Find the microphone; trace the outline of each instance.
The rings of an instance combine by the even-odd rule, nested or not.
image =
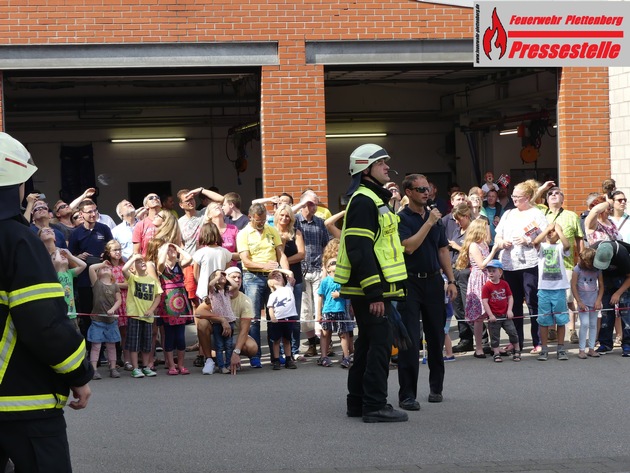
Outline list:
[[[426,205],[429,210],[437,209],[437,206],[435,202],[431,199],[427,199],[427,201]],[[440,217],[437,222],[437,226],[439,226],[444,225]]]
[[[390,172],[394,173],[395,175],[399,175],[399,173],[394,169],[390,168],[389,171]]]

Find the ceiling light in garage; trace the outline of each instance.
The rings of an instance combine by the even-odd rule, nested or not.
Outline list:
[[[507,135],[517,134],[518,130],[517,128],[511,128],[513,129],[508,129],[502,130],[498,133],[502,136]]]
[[[387,136],[387,133],[381,132],[377,132],[373,133],[340,133],[326,134],[326,138],[355,138],[376,137],[383,137]]]
[[[140,138],[118,139],[110,139],[111,143],[141,143],[164,142],[179,142],[186,141],[186,137],[173,137],[169,138]]]

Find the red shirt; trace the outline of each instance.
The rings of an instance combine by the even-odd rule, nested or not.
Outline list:
[[[501,278],[498,283],[494,284],[489,280],[485,283],[482,289],[482,300],[488,299],[488,303],[493,315],[497,317],[506,316],[508,308],[509,297],[512,296],[512,292],[508,283]]]

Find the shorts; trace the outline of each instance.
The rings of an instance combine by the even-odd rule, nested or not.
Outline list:
[[[278,322],[274,322],[268,321],[267,330],[270,342],[275,342],[280,341],[281,338],[285,340],[285,342],[290,342],[292,338],[292,333],[294,325],[298,322],[298,316],[294,316],[283,319],[279,319]]]
[[[142,321],[131,317],[128,322],[127,335],[124,349],[134,352],[152,353],[152,333],[154,324]]]
[[[183,268],[184,278],[184,286],[188,294],[188,298],[192,301],[197,299],[196,293],[197,289],[197,283],[194,278],[194,273],[193,264]]]
[[[94,343],[116,343],[121,341],[120,333],[115,319],[113,322],[109,323],[104,322],[92,321],[87,333],[87,341]]]
[[[353,332],[356,324],[351,319],[346,312],[331,312],[329,313],[322,313],[322,320],[321,324],[322,330],[331,331],[336,333],[339,335],[349,332]]]
[[[543,327],[549,327],[555,324],[562,326],[566,325],[569,321],[568,310],[566,296],[566,290],[562,289],[556,290],[538,290],[538,310],[539,314],[537,320],[538,324]]]

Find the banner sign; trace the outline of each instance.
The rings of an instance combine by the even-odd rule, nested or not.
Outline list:
[[[474,5],[474,66],[479,67],[543,67],[630,66],[630,46],[628,30],[630,23],[630,2],[564,1],[476,1]]]

